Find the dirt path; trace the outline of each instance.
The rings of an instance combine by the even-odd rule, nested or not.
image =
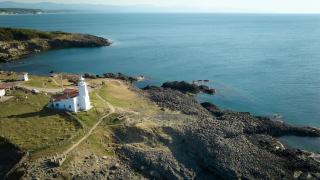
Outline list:
[[[61,84],[57,83],[57,82],[54,78],[50,77],[50,78],[52,81],[54,83],[59,86],[61,86]]]
[[[93,132],[105,118],[109,116],[115,112],[115,108],[108,102],[101,97],[98,93],[95,93],[99,99],[103,101],[105,103],[106,103],[110,110],[110,112],[99,119],[97,123],[89,130],[87,134],[80,139],[77,143],[73,144],[70,148],[63,152],[63,155],[67,155],[68,154],[79,145],[90,136]]]
[[[34,89],[36,89],[43,92],[50,93],[57,93],[62,91],[61,88],[43,88],[28,86],[20,84],[17,84],[17,87],[19,87],[32,91]]]

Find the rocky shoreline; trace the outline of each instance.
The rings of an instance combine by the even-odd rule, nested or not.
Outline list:
[[[284,147],[277,138],[281,136],[288,135],[315,137],[320,137],[320,130],[315,128],[307,127],[297,127],[263,117],[255,117],[249,113],[245,113],[221,110],[211,103],[204,103],[201,105],[192,98],[175,90],[160,88],[152,88],[145,91],[146,95],[160,106],[169,109],[197,117],[198,120],[192,123],[188,123],[178,129],[170,128],[166,130],[172,133],[178,139],[175,139],[181,148],[176,152],[181,154],[186,153],[187,157],[182,157],[182,161],[191,168],[191,173],[181,174],[184,179],[192,179],[192,174],[196,175],[200,179],[216,178],[231,179],[290,179],[296,178],[303,179],[320,179],[320,159],[315,158],[315,153],[308,152]],[[161,178],[169,178],[173,176],[169,170],[159,172]],[[150,159],[146,161],[152,164],[156,159]],[[127,151],[132,154],[127,148],[121,151]],[[125,156],[129,159],[136,156]],[[170,162],[170,156],[169,159],[163,162]],[[130,161],[135,161],[138,159],[133,159]],[[164,166],[171,166],[167,164]],[[177,167],[172,166],[173,169]]]
[[[126,123],[121,127],[108,129],[112,135],[108,141],[112,141],[112,148],[114,148],[115,156],[106,157],[93,154],[76,153],[78,161],[66,169],[72,179],[190,179],[320,179],[320,154],[300,150],[287,147],[280,142],[278,138],[282,136],[291,135],[309,137],[320,137],[320,129],[309,127],[297,127],[265,117],[258,117],[246,112],[237,112],[219,109],[216,105],[208,102],[200,103],[194,97],[183,91],[170,88],[153,86],[142,90],[127,82],[132,82],[135,78],[120,73],[116,74],[106,73],[102,75],[85,74],[86,78],[94,79],[103,77],[117,79],[125,82],[130,90],[158,105],[161,112],[151,117],[147,124],[141,118],[142,114],[137,113],[139,123],[134,124]],[[28,163],[11,175],[17,175],[24,174],[25,180],[32,177],[53,178],[65,178],[60,169],[43,169],[35,164],[39,164],[44,160],[40,158],[37,162]]]
[[[9,62],[15,60],[20,59],[27,56],[44,51],[66,48],[73,48],[94,47],[111,46],[111,41],[107,39],[91,35],[61,32],[47,32],[25,29],[0,28],[0,62]]]

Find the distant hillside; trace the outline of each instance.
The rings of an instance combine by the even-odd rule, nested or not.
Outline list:
[[[41,14],[46,12],[40,9],[33,9],[17,8],[0,8],[0,15],[4,15],[19,14]]]
[[[0,28],[0,62],[7,62],[13,60],[19,59],[25,56],[43,51],[55,49],[68,48],[93,47],[109,46],[112,43],[108,40],[103,38],[85,34],[79,34],[60,32],[59,31],[53,32],[46,32],[34,30],[26,29]]]
[[[66,3],[57,3],[47,2],[29,3],[17,2],[7,1],[3,1],[5,2],[0,2],[0,7],[7,8],[18,8],[37,9],[41,9],[47,11],[52,11],[75,12],[101,12],[112,13],[143,12],[178,12],[180,11],[176,9],[171,7],[158,7],[150,5],[137,5],[119,6],[115,5],[95,4],[90,4],[89,0],[87,4],[76,3],[72,4]]]

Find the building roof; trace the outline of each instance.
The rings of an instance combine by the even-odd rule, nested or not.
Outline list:
[[[0,89],[10,89],[15,87],[15,84],[13,83],[0,83]]]
[[[79,93],[78,90],[74,89],[65,89],[62,93],[54,95],[53,97],[52,95],[52,99],[54,102],[59,101],[66,99],[68,99],[72,98],[77,97]]]

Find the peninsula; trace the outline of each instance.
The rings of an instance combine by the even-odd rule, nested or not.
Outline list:
[[[29,14],[41,14],[46,13],[46,11],[39,9],[34,9],[18,8],[0,8],[0,15],[12,15]]]
[[[173,87],[167,82],[161,87],[150,87],[143,90],[137,88],[129,82],[136,78],[118,74],[106,73],[102,75],[88,74],[84,76],[89,89],[89,93],[92,109],[75,113],[48,108],[50,98],[61,91],[60,83],[67,89],[76,89],[79,76],[72,74],[53,74],[49,77],[30,75],[28,81],[21,81],[18,74],[14,72],[0,72],[0,80],[6,83],[2,87],[7,89],[7,93],[0,103],[0,179],[4,177],[10,179],[320,179],[320,154],[290,148],[280,142],[278,138],[282,136],[289,135],[312,137],[320,137],[320,129],[308,127],[295,127],[282,122],[263,117],[257,117],[249,113],[223,110],[210,103],[198,103],[190,93],[190,84],[175,82]]]
[[[111,41],[104,38],[86,34],[69,33],[57,31],[51,32],[45,32],[36,30],[26,29],[0,28],[0,62],[7,62],[19,59],[32,54],[50,50],[66,48],[96,47],[109,46],[111,45]]]

